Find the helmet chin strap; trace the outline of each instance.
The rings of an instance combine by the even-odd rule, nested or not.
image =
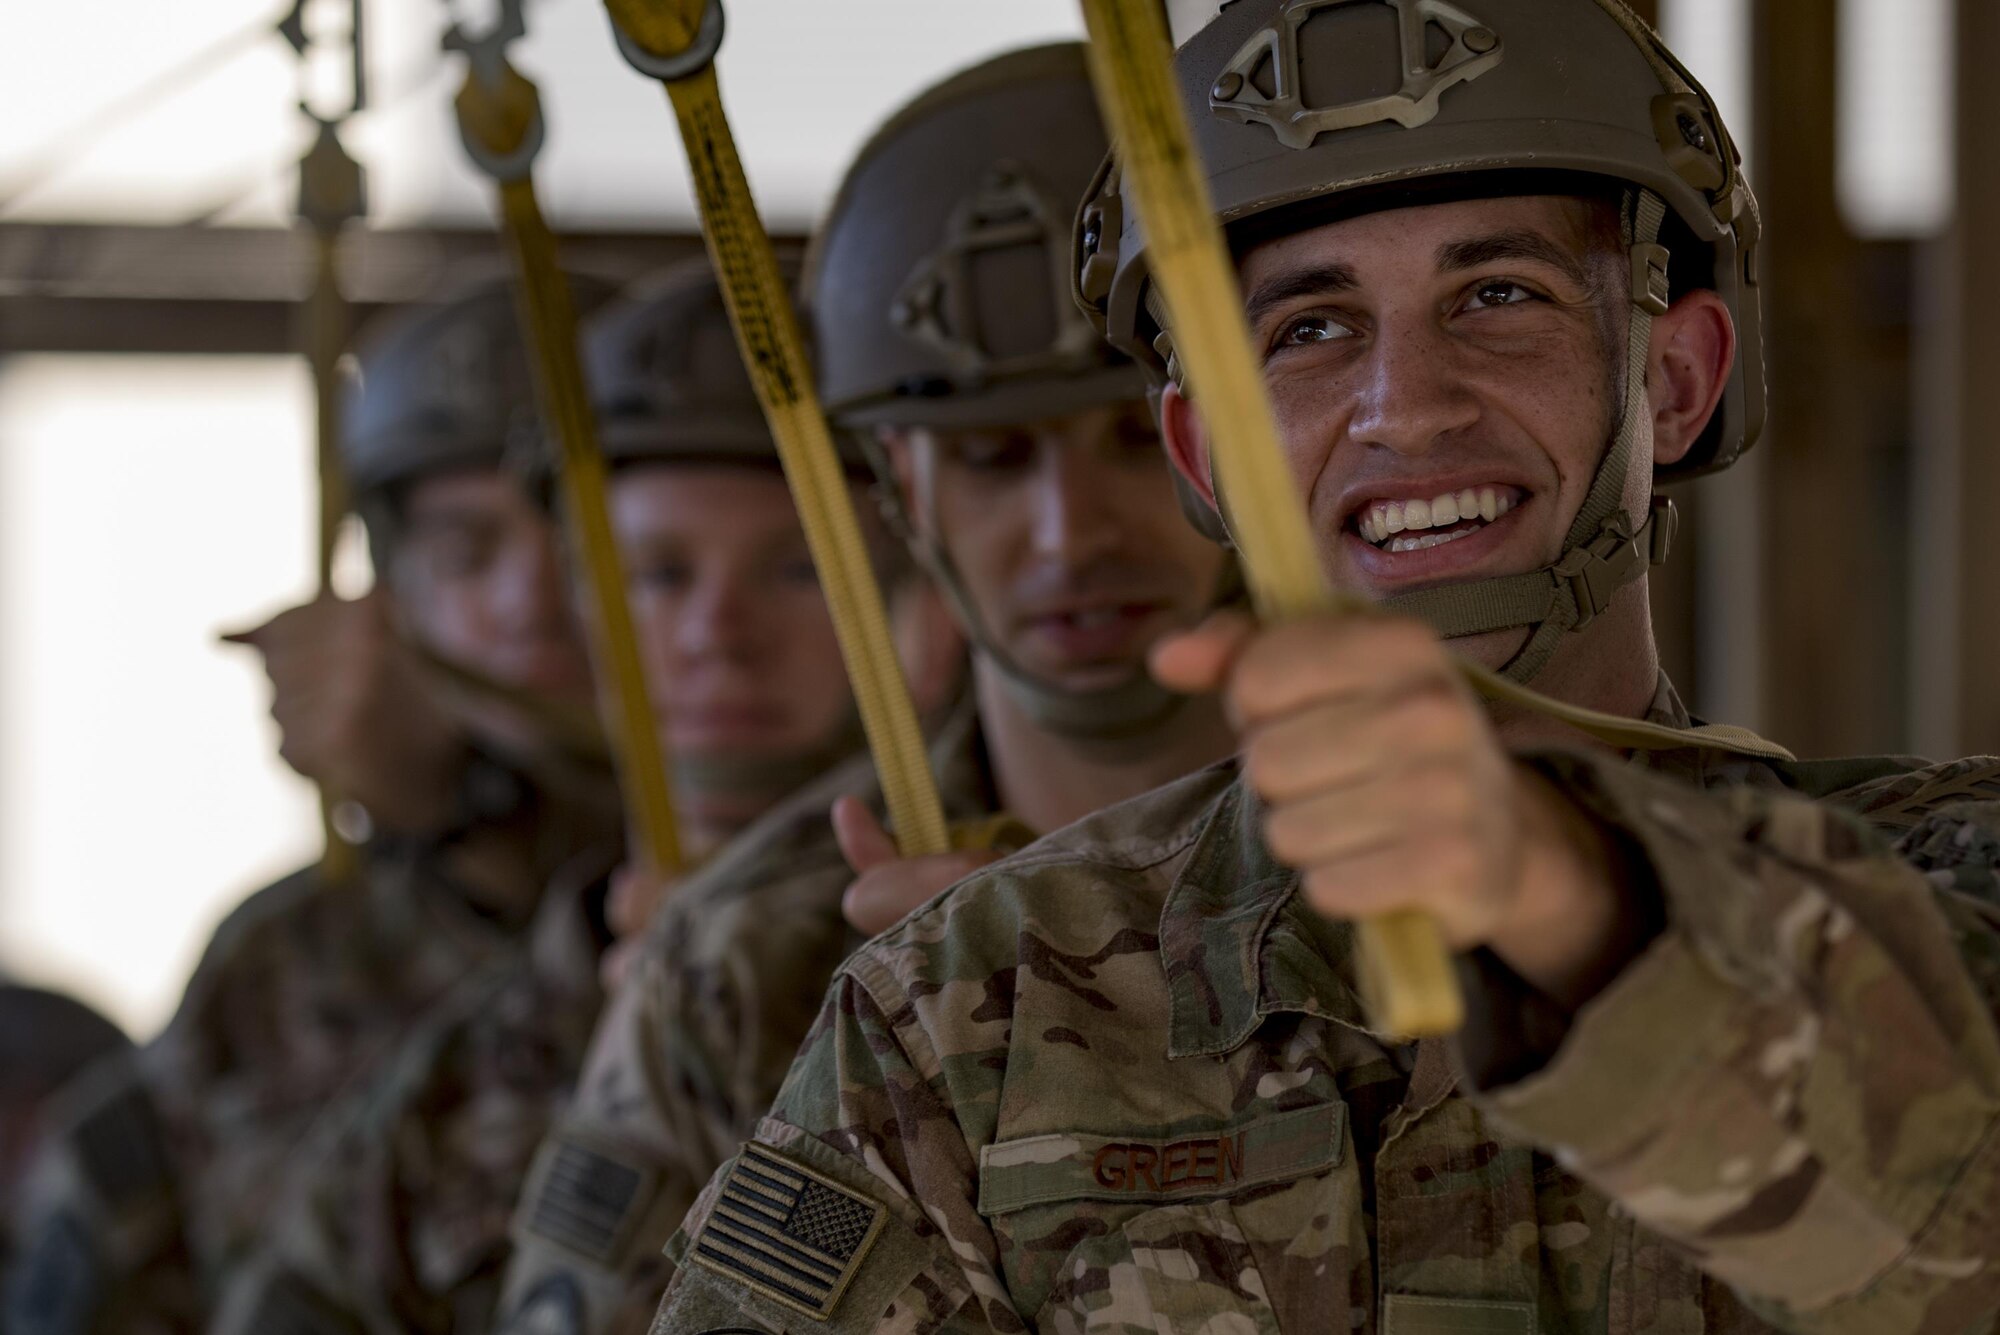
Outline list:
[[[819,741],[799,749],[768,755],[733,754],[705,757],[677,753],[670,762],[675,788],[688,792],[751,798],[774,803],[830,769],[835,764],[860,750],[865,743],[858,712],[851,704],[831,730]]]
[[[1631,258],[1632,298],[1622,419],[1567,536],[1559,560],[1539,570],[1392,596],[1382,601],[1387,608],[1425,620],[1447,639],[1525,627],[1531,629],[1524,646],[1499,670],[1507,677],[1526,684],[1539,674],[1555,653],[1565,633],[1582,629],[1608,608],[1615,593],[1667,558],[1678,520],[1670,501],[1656,497],[1644,523],[1636,523],[1622,503],[1631,468],[1651,457],[1652,427],[1647,388],[1652,321],[1669,308],[1668,253],[1657,241],[1666,213],[1664,202],[1650,191],[1631,191],[1623,211],[1623,231]]]

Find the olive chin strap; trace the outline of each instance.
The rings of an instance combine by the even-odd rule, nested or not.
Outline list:
[[[1163,725],[1184,706],[1188,698],[1160,686],[1141,665],[1126,682],[1091,690],[1067,690],[1045,682],[1009,655],[990,632],[950,558],[937,541],[927,538],[914,541],[917,558],[946,597],[964,632],[979,654],[999,671],[1001,682],[1032,721],[1058,735],[1095,741],[1113,741],[1136,737]],[[936,533],[934,524],[926,531]]]
[[[827,771],[840,761],[859,752],[867,742],[858,711],[851,706],[822,740],[796,750],[757,756],[737,754],[704,757],[676,751],[670,765],[677,791],[765,799],[776,802]]]
[[[1535,678],[1553,657],[1565,633],[1583,629],[1608,608],[1615,593],[1667,558],[1678,521],[1671,502],[1657,496],[1645,522],[1636,525],[1621,503],[1634,463],[1650,458],[1652,435],[1647,389],[1652,321],[1668,309],[1668,252],[1657,243],[1667,210],[1660,196],[1644,190],[1628,193],[1622,225],[1632,264],[1631,311],[1622,420],[1566,537],[1560,559],[1541,570],[1392,596],[1381,600],[1384,607],[1425,620],[1447,639],[1523,627],[1533,628],[1525,644],[1500,670],[1503,676],[1524,684]]]

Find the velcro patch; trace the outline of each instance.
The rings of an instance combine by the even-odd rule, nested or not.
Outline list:
[[[577,1139],[564,1136],[545,1151],[524,1200],[522,1228],[597,1265],[615,1264],[640,1214],[653,1195],[653,1174]]]
[[[690,1260],[786,1306],[823,1322],[831,1316],[880,1233],[887,1216],[885,1207],[763,1145],[748,1144],[729,1170],[708,1217],[690,1246]]]
[[[1230,1195],[1244,1187],[1300,1177],[1337,1166],[1344,1142],[1345,1104],[1334,1102],[1277,1114],[1238,1125],[1163,1139],[1079,1134],[1039,1135],[984,1146],[980,1156],[979,1212],[990,1217],[1053,1201],[1088,1199],[1159,1202]]]

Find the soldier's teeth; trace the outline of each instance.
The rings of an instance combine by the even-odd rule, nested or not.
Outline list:
[[[1387,550],[1394,554],[1422,550],[1448,543],[1479,531],[1475,528],[1452,532],[1433,532],[1415,536],[1406,535],[1395,538],[1388,546]]]
[[[1410,529],[1423,529],[1431,526],[1432,520],[1430,503],[1423,500],[1412,500],[1404,503],[1403,510],[1406,527]]]
[[[1456,494],[1446,494],[1435,498],[1430,504],[1431,526],[1440,528],[1459,523],[1460,513]]]
[[[1477,503],[1478,513],[1483,520],[1490,522],[1496,518],[1498,501],[1494,489],[1490,487],[1479,489]]]

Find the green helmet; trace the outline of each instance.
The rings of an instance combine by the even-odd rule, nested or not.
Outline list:
[[[1217,213],[1235,246],[1370,211],[1494,194],[1619,192],[1632,268],[1626,411],[1558,562],[1545,570],[1391,598],[1388,604],[1427,618],[1446,636],[1532,626],[1528,643],[1505,670],[1522,681],[1541,670],[1565,631],[1589,623],[1619,588],[1665,557],[1672,536],[1673,512],[1663,500],[1642,523],[1620,509],[1625,481],[1649,422],[1642,408],[1649,324],[1678,290],[1711,289],[1729,306],[1739,333],[1738,357],[1716,418],[1683,460],[1658,472],[1664,482],[1725,469],[1761,435],[1766,410],[1755,253],[1762,228],[1738,152],[1711,99],[1651,29],[1618,0],[1234,0],[1176,53],[1175,68]],[[1116,163],[1108,160],[1079,217],[1073,269],[1079,300],[1110,342],[1144,362],[1160,380],[1179,373],[1135,210],[1123,193]],[[1226,536],[1222,518],[1198,502],[1206,532]]]
[[[604,457],[613,470],[645,465],[718,464],[779,470],[780,456],[741,356],[720,286],[706,257],[697,255],[639,281],[587,320],[581,333],[580,348]],[[857,713],[851,711],[827,736],[796,752],[776,755],[673,756],[675,782],[682,790],[737,794],[775,801],[855,750],[863,741]],[[890,586],[903,574],[906,564],[886,541],[875,553],[877,576]],[[871,474],[865,457],[850,445],[841,455],[851,477],[866,480]]]
[[[429,474],[461,468],[530,467],[546,440],[535,401],[533,368],[509,282],[497,277],[470,282],[448,299],[401,308],[377,320],[364,333],[347,368],[339,446],[345,479],[379,553],[387,549],[394,527],[394,495],[402,485]],[[610,294],[609,284],[572,274],[568,282],[577,308],[588,311]]]
[[[872,431],[879,426],[954,428],[1022,424],[1144,398],[1144,371],[1106,345],[1077,310],[1069,288],[1070,236],[1076,209],[1108,147],[1081,44],[1063,43],[1010,52],[961,72],[917,97],[874,134],[849,169],[808,255],[804,291],[816,345],[819,389],[832,419],[874,454]],[[889,514],[952,602],[965,629],[1036,719],[1076,735],[1124,736],[1156,725],[1182,702],[1139,670],[1128,684],[1091,692],[1062,691],[1034,677],[1000,650],[942,545],[917,537],[937,526],[913,524],[893,478],[877,460]]]
[[[581,336],[581,352],[603,453],[612,466],[648,460],[780,465],[777,448],[743,362],[721,290],[708,260],[696,255],[632,285],[587,321]],[[845,441],[841,460],[856,476],[868,476],[867,460]],[[786,279],[796,280],[796,264],[785,264]]]

